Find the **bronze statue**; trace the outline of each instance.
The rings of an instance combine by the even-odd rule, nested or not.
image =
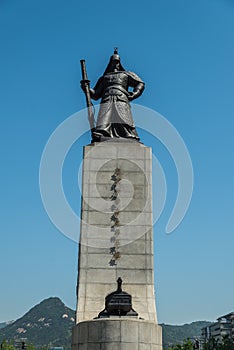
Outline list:
[[[116,48],[113,55],[112,55],[104,73],[98,80],[94,88],[92,90],[89,86],[89,82],[86,71],[82,70],[83,74],[82,75],[81,87],[86,94],[86,99],[89,110],[89,117],[92,134],[92,141],[95,142],[104,141],[113,138],[125,138],[139,141],[139,137],[136,131],[133,120],[129,102],[135,99],[141,95],[144,89],[145,84],[135,73],[127,71],[124,69],[120,61],[120,57]],[[90,111],[90,98],[97,100],[101,98],[101,102],[96,124],[96,127],[94,127],[93,117]],[[133,88],[133,91],[128,91],[129,88]],[[84,59],[80,62],[84,65]]]

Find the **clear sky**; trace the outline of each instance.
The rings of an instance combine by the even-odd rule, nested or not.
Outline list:
[[[194,173],[194,190],[191,205],[181,225],[170,235],[165,234],[165,228],[175,200],[177,184],[175,167],[164,147],[147,133],[139,133],[143,142],[152,147],[166,174],[168,185],[168,195],[164,211],[155,227],[155,281],[159,322],[178,324],[199,320],[214,320],[219,316],[234,310],[233,250],[234,242],[233,215],[234,179],[234,121],[234,5],[232,0],[169,0],[123,1],[34,0],[0,0],[0,59],[1,173],[1,206],[0,275],[1,279],[0,298],[0,322],[18,318],[46,297],[59,296],[68,307],[75,308],[76,300],[75,292],[77,273],[77,244],[64,236],[53,226],[45,211],[41,201],[38,176],[41,156],[48,138],[58,125],[71,115],[85,107],[84,96],[79,86],[80,72],[79,60],[84,57],[87,61],[89,77],[93,85],[102,73],[113,51],[113,46],[118,46],[124,67],[138,73],[146,83],[146,90],[137,103],[156,110],[174,125],[187,145],[193,163]],[[83,145],[89,143],[89,135],[84,135],[70,151],[64,172],[64,186],[67,197],[75,211],[79,212],[80,200],[76,182],[77,160],[81,158]]]

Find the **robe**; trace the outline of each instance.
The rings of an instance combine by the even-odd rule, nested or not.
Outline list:
[[[133,91],[139,91],[138,97],[143,92],[144,86],[143,82],[135,73],[124,71],[118,71],[116,72],[109,72],[103,75],[98,81],[93,90],[92,98],[97,100],[101,97],[101,102],[96,124],[96,128],[93,132],[93,137],[94,141],[99,141],[103,138],[126,138],[138,140],[140,139],[136,131],[132,115],[129,100],[129,96],[132,94],[128,91],[128,87],[133,88]]]

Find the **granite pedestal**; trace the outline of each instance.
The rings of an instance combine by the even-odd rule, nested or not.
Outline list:
[[[117,142],[111,141],[96,143],[84,147],[82,179],[82,194],[81,225],[79,249],[76,326],[73,331],[73,350],[90,349],[150,349],[161,350],[161,328],[157,324],[157,319],[154,289],[152,211],[152,158],[151,149],[138,142],[122,140]],[[138,319],[122,318],[116,319],[103,319],[93,320],[104,308],[105,296],[115,290],[118,277],[123,279],[123,289],[132,296],[132,307],[139,315]],[[148,335],[146,340],[142,341],[145,331]],[[115,342],[112,338],[111,334],[115,334]],[[109,341],[104,337],[110,337]]]
[[[73,335],[73,343],[72,350],[149,350],[162,350],[162,345],[161,341],[162,337],[161,331],[161,327],[154,323],[155,322],[141,320],[117,318],[118,319],[111,319],[105,320],[101,319],[81,322],[74,328]]]

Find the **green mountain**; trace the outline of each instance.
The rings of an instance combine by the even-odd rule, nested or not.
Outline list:
[[[60,299],[56,297],[52,297],[44,300],[39,304],[34,307],[23,316],[14,322],[1,329],[0,330],[0,342],[5,339],[12,340],[17,343],[22,339],[27,343],[32,343],[38,347],[41,347],[45,345],[54,346],[62,346],[66,349],[70,349],[71,345],[71,330],[75,320],[75,311],[65,306]]]
[[[13,319],[12,321],[2,322],[0,324],[0,329],[1,329],[14,322]]]
[[[45,345],[53,346],[63,346],[65,350],[71,350],[71,332],[72,328],[75,323],[75,311],[65,306],[59,298],[55,297],[46,299],[34,307],[23,316],[14,322],[3,323],[4,328],[0,328],[0,344],[4,339],[11,340],[16,344],[22,341],[34,344],[38,349]],[[191,339],[201,336],[201,328],[202,328],[210,324],[210,322],[203,321],[199,321],[179,326],[162,324],[163,334],[163,344],[165,349],[174,344],[182,343],[184,339],[191,338]]]
[[[1,322],[0,325],[0,329],[1,329],[7,326],[7,323],[5,322]]]
[[[211,324],[211,322],[205,321],[195,321],[197,322],[193,322],[190,324],[186,324],[178,326],[176,325],[171,325],[161,324],[162,328],[163,336],[163,344],[164,348],[166,348],[172,345],[178,344],[182,344],[184,340],[188,338],[193,339],[201,336],[201,329]]]

